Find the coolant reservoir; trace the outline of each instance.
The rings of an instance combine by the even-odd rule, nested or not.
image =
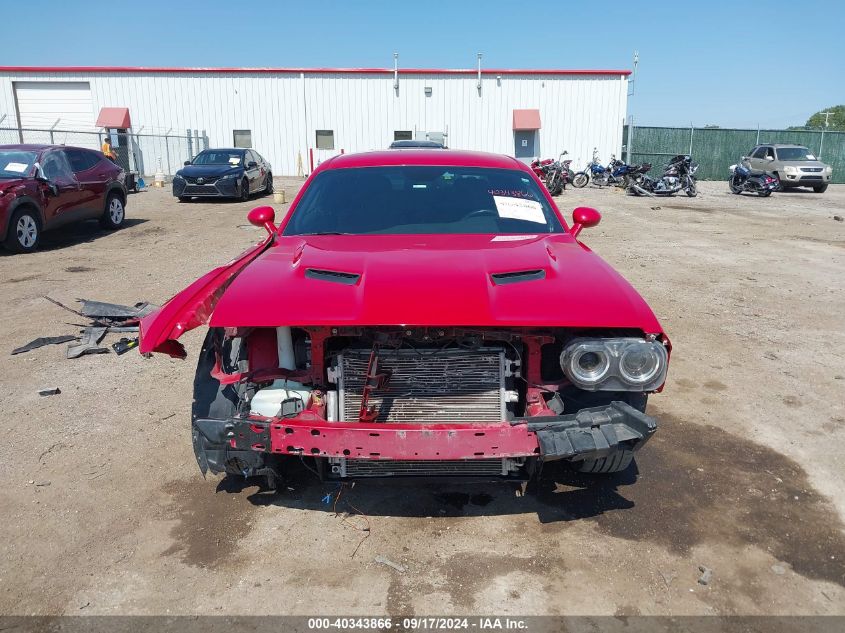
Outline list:
[[[272,385],[256,392],[250,403],[250,413],[267,417],[278,416],[282,407],[282,402],[289,399],[295,399],[301,401],[296,407],[297,412],[307,408],[311,394],[311,388],[292,381],[280,380],[274,381]]]

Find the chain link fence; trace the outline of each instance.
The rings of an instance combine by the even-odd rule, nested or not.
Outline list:
[[[697,177],[703,180],[718,180],[727,179],[730,165],[737,163],[741,157],[747,155],[756,144],[785,143],[805,146],[822,161],[833,167],[833,183],[845,183],[845,132],[810,129],[731,129],[721,128],[626,126],[624,142],[627,146],[626,162],[633,163],[649,162],[658,168],[666,165],[671,157],[680,154],[690,154],[699,165]]]
[[[110,136],[113,148],[117,156],[117,162],[127,171],[134,172],[150,180],[160,171],[169,180],[186,160],[191,160],[200,150],[208,148],[208,136],[187,130],[184,135],[135,134],[131,130],[125,133],[112,132]],[[0,127],[0,145],[24,143],[65,145],[100,150],[106,133],[90,131]]]

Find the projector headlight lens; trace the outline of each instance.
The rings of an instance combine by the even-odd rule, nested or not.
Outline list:
[[[651,391],[658,388],[665,380],[668,361],[668,353],[665,346],[659,341],[649,341],[637,338],[622,338],[588,339],[575,339],[566,345],[561,356],[561,366],[567,376],[574,385],[584,390],[627,391]]]

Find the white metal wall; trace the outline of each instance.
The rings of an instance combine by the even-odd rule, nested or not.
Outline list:
[[[94,111],[88,129],[93,129],[100,107],[129,107],[135,132],[143,126],[144,133],[183,133],[187,128],[205,130],[213,146],[232,146],[234,129],[251,129],[254,147],[273,163],[276,175],[296,174],[299,159],[306,173],[317,128],[335,131],[335,151],[315,151],[315,163],[343,150],[349,152],[385,148],[393,139],[394,130],[447,131],[449,147],[513,154],[512,110],[537,107],[542,117],[538,153],[544,157],[557,156],[564,148],[580,165],[589,160],[595,146],[605,162],[612,153],[620,155],[628,85],[624,75],[483,75],[480,92],[475,75],[436,73],[425,75],[399,73],[399,90],[395,91],[392,73],[358,74],[318,72],[298,73],[220,72],[210,73],[8,73],[0,75],[0,116],[7,115],[0,127],[17,126],[13,82],[50,81],[89,82]],[[61,121],[57,129],[79,129],[78,121],[71,127]],[[146,154],[143,162],[154,165],[157,157]],[[424,95],[427,87],[431,88],[431,96]]]

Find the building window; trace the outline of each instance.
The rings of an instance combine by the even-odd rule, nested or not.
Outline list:
[[[332,150],[335,149],[334,136],[334,132],[331,130],[316,130],[316,149]]]
[[[407,140],[412,140],[413,136],[412,131],[394,131],[394,141]]]
[[[252,148],[251,130],[234,130],[233,133],[234,147],[239,148]]]

